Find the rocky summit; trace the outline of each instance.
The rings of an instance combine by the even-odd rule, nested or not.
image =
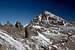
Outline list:
[[[27,23],[25,27],[22,27],[21,23],[18,22],[18,20],[14,26],[12,26],[13,29],[10,28],[9,30],[11,30],[11,32],[6,29],[4,29],[6,25],[1,27],[0,34],[0,45],[1,43],[0,48],[3,50],[75,50],[75,28],[74,24],[73,24],[69,22],[68,22],[62,18],[50,12],[46,11],[43,12],[37,16],[33,18],[33,21],[32,19],[28,25]]]

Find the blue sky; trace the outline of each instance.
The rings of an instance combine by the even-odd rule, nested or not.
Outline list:
[[[6,21],[11,21],[9,22],[14,23],[18,20],[21,21],[23,25],[24,25],[34,18],[36,16],[42,12],[43,11],[47,10],[59,16],[60,16],[65,19],[71,21],[75,21],[75,3],[74,5],[75,1],[73,0],[0,0],[0,22],[2,23],[6,23]]]

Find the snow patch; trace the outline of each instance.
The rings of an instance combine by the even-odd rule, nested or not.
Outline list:
[[[27,50],[22,46],[24,45],[20,42],[14,39],[5,33],[0,30],[0,38],[5,40],[4,43],[6,42],[7,43],[13,46],[18,50]]]

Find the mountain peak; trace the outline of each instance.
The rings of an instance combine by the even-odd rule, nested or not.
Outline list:
[[[56,15],[50,12],[46,11],[45,11],[38,16],[33,19],[33,23],[40,25],[46,26],[49,25],[49,26],[51,25],[54,26],[52,25],[60,26],[58,25],[62,26],[66,24],[65,23],[64,19],[63,19]]]
[[[29,39],[34,40],[32,41],[36,43],[35,44],[39,47],[44,49],[42,50],[68,50],[70,48],[66,45],[68,45],[67,42],[68,44],[71,40],[72,43],[70,36],[71,38],[73,33],[74,35],[75,30],[74,32],[71,30],[74,30],[74,28],[68,26],[64,19],[63,19],[60,17],[56,15],[51,13],[52,12],[45,11],[43,12],[38,16],[35,17],[27,27],[25,27],[25,38],[31,38]],[[74,40],[73,44],[75,42]],[[71,46],[70,43],[69,45]],[[66,47],[64,47],[65,45]],[[67,47],[67,49],[65,48]]]
[[[51,15],[49,16],[53,17],[56,16],[52,13],[47,11],[44,11],[44,14]]]

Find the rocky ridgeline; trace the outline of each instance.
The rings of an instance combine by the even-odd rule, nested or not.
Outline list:
[[[14,25],[10,23],[9,22],[1,26],[0,25],[0,29],[1,29],[8,32],[9,35],[14,37],[14,38],[18,37],[16,38],[24,38],[25,36],[24,37],[25,33],[25,30],[23,26],[24,25],[20,25],[22,24],[18,21],[14,24],[16,25]]]

